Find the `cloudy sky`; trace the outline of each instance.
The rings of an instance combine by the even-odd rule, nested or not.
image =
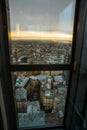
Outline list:
[[[43,31],[59,31],[68,32],[66,33],[72,32],[73,22],[75,7],[75,0],[9,0],[10,8],[10,15],[11,25],[11,29],[14,30],[16,29],[16,25],[19,24],[21,30],[26,30]]]

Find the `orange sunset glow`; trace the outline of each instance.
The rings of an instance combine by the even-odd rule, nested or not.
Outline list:
[[[19,31],[15,30],[17,31],[12,31],[11,34],[11,39],[14,40],[59,40],[72,41],[72,35],[70,34],[68,34],[60,32],[42,32],[28,31]]]

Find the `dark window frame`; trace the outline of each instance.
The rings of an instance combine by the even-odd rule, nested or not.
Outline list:
[[[2,44],[0,46],[1,46],[2,62],[2,67],[1,65],[2,71],[1,69],[2,76],[3,92],[3,93],[5,96],[5,100],[6,106],[11,107],[10,110],[7,108],[6,108],[7,112],[7,116],[8,120],[9,130],[15,130],[17,127],[16,117],[15,110],[14,100],[12,87],[11,72],[17,71],[21,71],[44,70],[44,71],[51,70],[69,70],[70,72],[69,84],[68,89],[66,102],[65,111],[64,121],[63,126],[51,127],[52,128],[64,128],[65,124],[65,122],[68,104],[69,98],[68,100],[70,93],[70,89],[72,77],[73,70],[74,64],[74,60],[76,45],[77,30],[78,22],[78,16],[80,0],[76,0],[76,7],[75,11],[74,26],[73,34],[72,49],[72,55],[71,62],[70,64],[66,64],[50,65],[44,65],[44,68],[43,65],[11,65],[10,62],[10,56],[9,51],[10,53],[9,47],[10,39],[8,39],[8,31],[10,30],[9,11],[9,7],[7,2],[9,1],[5,0],[1,0],[0,5],[1,3],[0,11],[1,11],[0,15],[1,19],[0,21],[2,30],[0,31],[2,38],[0,38]],[[5,81],[3,84],[3,79],[5,79]],[[14,125],[13,126],[11,122],[13,122]],[[12,115],[9,113],[12,112]],[[7,85],[7,89],[6,87],[5,85]],[[47,129],[45,128],[44,128],[42,129]],[[4,93],[6,93],[6,96],[5,94]],[[7,103],[6,101],[7,99]]]

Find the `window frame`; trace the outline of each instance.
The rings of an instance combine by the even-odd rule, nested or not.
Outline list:
[[[6,109],[7,117],[9,128],[9,130],[11,129],[13,130],[17,129],[17,125],[15,105],[14,100],[13,94],[12,83],[11,72],[20,71],[24,71],[41,70],[45,70],[43,71],[52,70],[66,70],[70,71],[70,75],[69,80],[68,89],[65,107],[64,121],[62,126],[58,126],[54,127],[55,126],[50,126],[49,129],[52,128],[64,128],[65,124],[66,114],[68,106],[68,103],[70,92],[72,76],[74,65],[74,60],[76,45],[77,30],[78,22],[78,16],[80,0],[76,0],[75,14],[74,19],[73,34],[72,49],[71,62],[70,64],[66,64],[50,65],[11,65],[10,62],[10,54],[9,43],[11,42],[9,38],[8,40],[8,33],[10,30],[10,26],[9,11],[9,7],[8,0],[1,0],[0,5],[1,5],[0,10],[0,15],[1,19],[0,21],[2,28],[0,32],[2,37],[1,38],[0,37],[2,45],[1,43],[2,64],[1,69],[2,78],[3,90],[5,105]],[[3,84],[3,80],[4,78],[5,82]],[[12,115],[10,114],[11,112],[12,114]],[[42,128],[45,129],[47,128]],[[7,84],[7,88],[6,86]],[[14,116],[14,120],[13,118]],[[37,129],[39,129],[38,127]],[[13,124],[15,125],[12,125]]]

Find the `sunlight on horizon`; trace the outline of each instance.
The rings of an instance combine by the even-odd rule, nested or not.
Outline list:
[[[39,32],[31,31],[25,31],[27,30],[23,31],[18,31],[20,30],[16,31],[18,30],[9,32],[9,37],[13,40],[61,40],[72,41],[72,35],[70,34],[59,32],[47,32],[45,31],[46,32],[41,32],[37,31]]]

